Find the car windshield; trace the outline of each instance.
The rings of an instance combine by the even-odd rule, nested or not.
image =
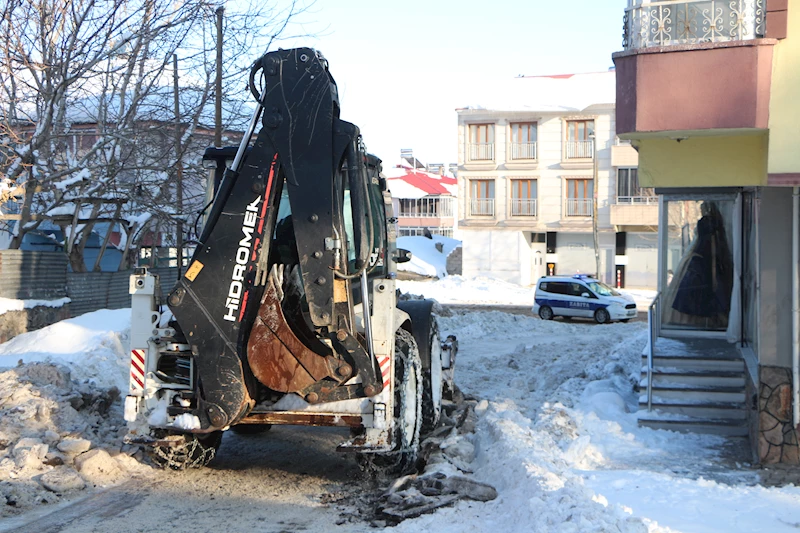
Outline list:
[[[601,282],[597,281],[593,281],[591,282],[587,282],[587,286],[594,292],[599,295],[604,296],[620,296],[621,294],[610,287]]]

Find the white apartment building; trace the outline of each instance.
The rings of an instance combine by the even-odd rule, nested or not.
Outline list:
[[[601,279],[612,285],[633,288],[656,288],[657,273],[657,239],[658,203],[653,191],[638,187],[638,155],[632,147],[615,139],[615,71],[599,73],[516,78],[491,91],[482,103],[458,109],[458,223],[463,243],[463,275],[468,276],[490,276],[522,285],[532,285],[541,275],[596,274],[593,217],[596,188]]]

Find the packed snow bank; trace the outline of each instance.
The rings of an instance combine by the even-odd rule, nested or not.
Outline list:
[[[20,360],[24,363],[39,362],[48,362],[66,365],[72,373],[72,377],[80,381],[87,380],[100,387],[116,387],[121,390],[127,389],[128,381],[129,352],[127,342],[130,325],[130,309],[102,310],[59,322],[41,329],[18,336],[0,346],[0,369],[14,367]]]
[[[483,304],[529,306],[533,305],[535,289],[531,287],[525,287],[488,277],[465,278],[461,276],[450,276],[434,281],[398,281],[397,286],[402,292],[432,298],[443,304]]]
[[[497,500],[479,504],[462,503],[400,524],[395,530],[405,532],[428,531],[449,532],[502,530],[511,531],[558,532],[608,531],[653,533],[762,531],[793,532],[800,521],[800,488],[761,488],[756,471],[745,464],[731,464],[725,452],[728,441],[720,437],[649,430],[637,426],[638,393],[634,390],[641,368],[641,351],[646,342],[646,324],[640,323],[597,325],[548,321],[496,312],[456,312],[439,320],[443,335],[456,334],[461,347],[456,367],[456,381],[465,392],[482,399],[476,410],[479,416],[476,433],[466,437],[477,453],[469,467],[477,480],[493,485],[499,492]]]
[[[423,276],[443,278],[447,275],[446,264],[447,258],[452,251],[461,245],[461,241],[433,234],[431,239],[424,236],[406,236],[397,238],[397,247],[411,251],[412,256],[411,260],[405,263],[398,263],[397,268],[403,271],[412,272]]]
[[[0,315],[4,314],[10,311],[19,311],[41,306],[54,308],[63,306],[72,301],[70,298],[62,298],[54,300],[23,300],[4,298],[0,297]]]
[[[127,389],[129,308],[117,311],[104,310],[63,321],[39,330],[23,334],[0,346],[0,517],[20,513],[42,503],[55,503],[89,487],[109,485],[127,478],[133,473],[147,468],[128,455],[137,451],[123,445],[122,439],[127,431],[122,415],[119,391]],[[4,371],[1,367],[14,367]]]

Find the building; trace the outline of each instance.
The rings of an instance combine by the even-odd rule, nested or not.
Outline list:
[[[426,230],[432,233],[453,238],[456,230],[456,215],[457,211],[456,196],[458,189],[456,178],[447,174],[443,165],[425,166],[412,156],[409,150],[403,150],[401,157],[402,163],[393,168],[384,169],[387,185],[392,195],[394,212],[398,222],[398,236],[408,236],[423,235]]]
[[[494,89],[481,103],[458,109],[458,131],[459,227],[463,244],[463,270],[465,276],[489,276],[526,286],[534,283],[542,274],[597,273],[593,218],[597,216],[600,277],[611,284],[632,287],[655,287],[657,272],[657,204],[652,190],[640,188],[637,176],[638,153],[627,143],[617,141],[615,132],[615,71],[597,73],[515,78]]]
[[[747,411],[747,429],[755,458],[762,463],[800,463],[797,432],[800,416],[800,288],[797,269],[800,258],[800,150],[797,125],[800,115],[800,0],[739,0],[732,2],[630,0],[624,15],[624,50],[613,55],[617,71],[617,135],[631,142],[639,153],[639,178],[642,186],[654,188],[660,199],[659,265],[656,334],[677,338],[684,344],[701,337],[710,350],[737,349],[744,361],[743,389],[737,400]],[[656,358],[661,343],[655,342]]]

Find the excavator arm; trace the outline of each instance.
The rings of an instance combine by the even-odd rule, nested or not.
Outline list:
[[[367,339],[357,331],[354,305],[357,285],[364,286],[374,250],[382,250],[385,230],[373,222],[374,210],[384,208],[371,204],[370,186],[376,181],[380,163],[366,156],[357,126],[340,119],[337,88],[324,58],[313,49],[303,48],[268,53],[253,65],[250,86],[259,104],[231,167],[224,175],[191,263],[168,297],[168,304],[191,352],[198,379],[197,395],[189,406],[171,406],[170,414],[187,413],[198,417],[202,431],[210,432],[230,426],[247,414],[256,402],[258,383],[281,393],[297,393],[310,403],[374,396],[383,389],[380,369]],[[296,247],[296,264],[282,264],[273,248],[281,194],[287,195],[291,206],[290,246]],[[367,291],[360,291],[363,327],[369,327]],[[263,125],[254,140],[252,136],[259,119]],[[293,295],[293,305],[283,305],[288,295]]]

